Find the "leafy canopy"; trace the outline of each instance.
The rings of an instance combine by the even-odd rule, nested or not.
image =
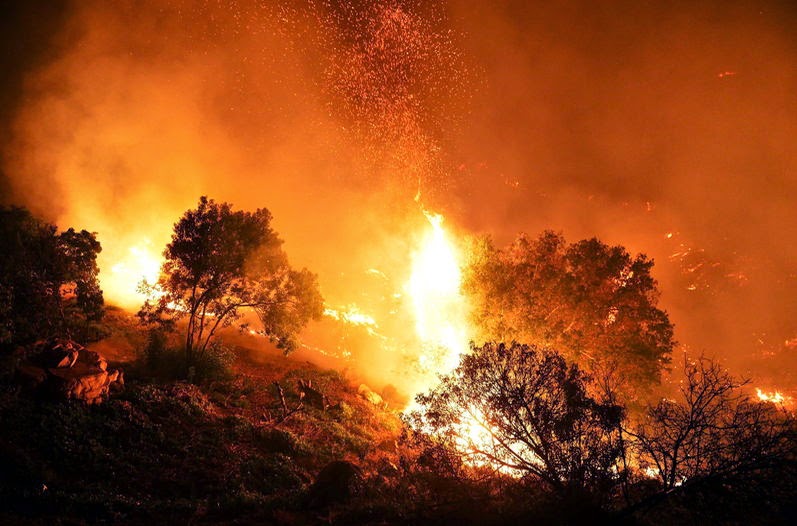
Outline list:
[[[305,269],[298,271],[290,267],[280,239],[270,225],[272,216],[264,207],[253,212],[233,211],[230,204],[217,202],[202,196],[196,209],[188,210],[175,225],[171,241],[164,251],[165,260],[158,283],[144,286],[151,295],[138,314],[144,322],[172,326],[178,319],[187,318],[185,349],[189,363],[206,350],[217,330],[229,326],[242,316],[242,308],[254,311],[262,324],[264,333],[287,352],[295,347],[297,334],[309,320],[319,318],[323,312],[323,301],[317,287],[316,276]]]
[[[657,307],[658,295],[657,284],[650,272],[654,262],[642,255],[631,257],[622,246],[609,246],[594,238],[567,245],[562,235],[546,231],[533,241],[522,235],[505,249],[496,249],[487,237],[476,241],[464,278],[464,289],[472,301],[474,321],[483,331],[486,339],[515,340],[556,348],[588,370],[602,373],[609,369],[618,372],[633,385],[640,386],[658,379],[661,370],[668,362],[674,344],[673,327],[666,313]]]
[[[0,343],[8,345],[22,345],[41,339],[57,336],[67,336],[85,340],[87,324],[100,320],[103,314],[103,296],[99,286],[96,259],[101,247],[94,234],[83,230],[78,232],[71,228],[59,234],[55,226],[39,220],[23,207],[0,208]]]

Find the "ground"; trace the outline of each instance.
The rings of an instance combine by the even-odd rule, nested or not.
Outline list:
[[[111,334],[90,347],[104,354],[112,365],[127,369],[127,388],[99,406],[29,399],[15,390],[11,384],[4,384],[0,408],[3,424],[0,430],[0,498],[0,523],[141,523],[188,519],[194,522],[251,522],[312,523],[328,511],[311,510],[307,501],[315,477],[331,461],[347,461],[364,468],[363,477],[371,482],[380,476],[376,467],[395,466],[401,425],[396,407],[375,406],[357,394],[358,384],[335,372],[292,358],[266,346],[256,348],[233,345],[234,359],[229,377],[193,383],[149,377],[138,362],[146,337],[128,314],[112,310],[107,321]],[[326,395],[331,407],[325,410],[305,404],[286,418],[276,382],[281,386],[289,412],[299,407],[299,379]]]

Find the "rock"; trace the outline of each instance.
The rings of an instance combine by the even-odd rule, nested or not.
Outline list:
[[[98,353],[94,351],[91,351],[85,348],[81,348],[79,351],[79,358],[82,363],[90,364],[99,368],[102,370],[107,370],[107,361]]]
[[[110,381],[108,372],[97,367],[84,364],[79,364],[72,368],[52,368],[47,371],[51,376],[52,393],[59,398],[66,399],[82,400],[90,404],[101,402],[103,398],[107,396],[109,389]]]
[[[88,350],[76,343],[66,340],[51,340],[46,342],[40,342],[34,345],[29,359],[21,363],[17,369],[17,377],[22,385],[37,394],[61,400],[79,400],[91,404],[101,403],[106,398],[111,390],[118,391],[124,386],[123,372],[119,370],[107,371],[107,360],[96,352]]]
[[[73,366],[79,358],[79,353],[77,349],[72,348],[68,348],[59,343],[54,346],[45,348],[38,355],[36,360],[41,367],[46,368],[68,368]]]
[[[109,393],[118,393],[124,390],[124,373],[122,369],[117,369],[112,371],[109,375]]]
[[[59,363],[56,367],[63,368],[70,368],[77,362],[79,355],[78,351],[71,350]]]
[[[362,492],[364,485],[364,477],[361,469],[353,463],[346,461],[333,461],[324,467],[309,490],[309,503],[311,507],[320,507],[336,503],[344,503]]]
[[[385,403],[382,397],[377,393],[373,391],[365,384],[361,384],[358,389],[358,394],[363,398],[374,405],[381,407],[385,407]]]

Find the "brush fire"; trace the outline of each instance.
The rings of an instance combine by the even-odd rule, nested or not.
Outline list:
[[[636,525],[705,523],[789,524],[797,513],[797,324],[796,206],[797,138],[797,15],[782,2],[707,1],[698,5],[488,2],[457,0],[244,0],[238,1],[174,0],[47,2],[37,0],[0,7],[3,77],[0,89],[0,467],[0,523],[95,523],[382,524],[611,523]]]

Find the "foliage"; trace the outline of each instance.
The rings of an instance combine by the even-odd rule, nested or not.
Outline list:
[[[168,351],[167,344],[168,346],[167,334],[162,330],[158,328],[151,328],[147,333],[147,337],[145,345],[142,352],[143,365],[148,372],[156,371],[163,368],[163,362]]]
[[[308,478],[292,457],[270,453],[262,454],[248,444],[254,434],[252,424],[233,433],[226,418],[220,418],[200,389],[190,384],[177,383],[160,386],[132,383],[121,397],[113,398],[101,406],[89,407],[82,404],[41,404],[19,398],[7,407],[0,407],[0,416],[5,424],[0,431],[0,499],[0,511],[14,510],[21,514],[51,519],[40,523],[67,522],[141,523],[154,515],[166,523],[172,513],[189,519],[201,508],[223,509],[240,494],[247,494],[264,504],[266,497],[297,492]],[[83,520],[69,520],[70,515]]]
[[[559,493],[600,492],[617,481],[612,470],[621,454],[619,435],[623,409],[613,403],[597,401],[587,394],[588,378],[576,365],[570,365],[556,352],[518,344],[488,343],[464,356],[459,366],[449,375],[442,377],[439,386],[416,399],[425,411],[414,413],[413,422],[417,429],[426,429],[445,443],[457,444],[467,462],[476,465],[486,465],[542,481]],[[474,425],[485,432],[475,440],[467,430]]]
[[[203,353],[196,356],[191,366],[186,362],[183,350],[174,345],[174,339],[169,339],[169,334],[159,327],[148,329],[146,342],[141,352],[141,372],[150,377],[168,380],[187,379],[192,382],[197,383],[207,381],[228,380],[232,375],[231,367],[235,359],[235,355],[233,351],[217,341],[212,341]]]
[[[631,257],[623,247],[606,245],[595,238],[567,244],[561,235],[546,230],[534,241],[522,235],[504,250],[495,248],[488,238],[479,239],[474,244],[464,278],[464,289],[471,299],[475,321],[489,339],[522,341],[557,349],[586,369],[597,373],[612,370],[638,388],[658,379],[660,371],[669,361],[669,356],[674,345],[673,328],[666,313],[657,307],[658,294],[657,285],[650,272],[654,262],[643,255]]]
[[[188,365],[194,365],[207,349],[218,329],[229,326],[241,318],[243,309],[250,308],[256,313],[267,335],[287,352],[293,349],[297,333],[310,320],[321,316],[323,307],[315,276],[305,269],[297,271],[290,267],[278,236],[270,227],[271,215],[265,208],[254,212],[234,211],[228,203],[219,204],[202,196],[196,209],[188,210],[175,225],[173,236],[164,253],[165,259],[158,282],[150,287],[151,295],[138,314],[143,321],[169,327],[178,319],[187,318],[185,349]]]
[[[795,437],[794,421],[787,413],[773,404],[753,400],[739,390],[745,382],[735,379],[717,363],[702,357],[694,361],[685,360],[685,378],[680,390],[681,401],[663,399],[648,408],[646,416],[632,433],[640,466],[650,468],[659,478],[664,489],[669,490],[684,484],[692,484],[712,479],[726,484],[740,475],[749,485],[756,476],[782,468],[785,460],[791,456]]]
[[[85,341],[89,335],[88,330],[91,323],[100,320],[103,314],[103,296],[99,286],[96,259],[101,247],[94,234],[83,230],[79,232],[71,228],[59,234],[54,226],[40,221],[23,208],[0,208],[0,312],[0,343],[18,345],[53,336],[67,336]]]

